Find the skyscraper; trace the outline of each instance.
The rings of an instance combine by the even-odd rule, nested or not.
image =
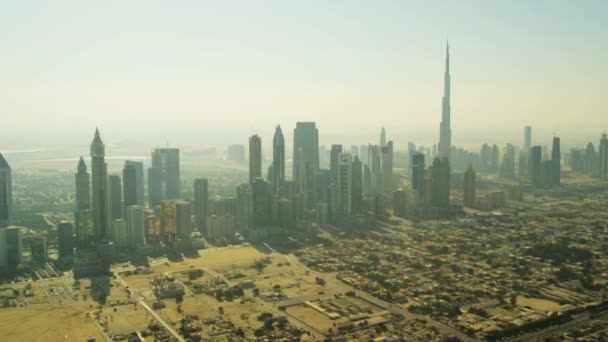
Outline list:
[[[150,203],[154,202],[153,206],[157,206],[162,200],[169,199],[180,199],[180,152],[178,148],[158,148],[152,151],[151,157],[151,171],[149,168],[149,189]]]
[[[464,175],[463,204],[466,207],[472,208],[475,206],[476,192],[476,174],[471,165],[469,168],[465,171]]]
[[[440,137],[438,147],[438,156],[441,158],[449,158],[451,149],[451,109],[450,86],[450,72],[449,49],[449,43],[446,47],[446,55],[444,79],[444,95],[442,101],[442,119],[440,125]]]
[[[280,125],[277,125],[274,135],[273,140],[273,151],[272,174],[272,180],[275,192],[279,192],[285,180],[285,143],[283,134]]]
[[[107,165],[105,161],[105,147],[100,137],[99,131],[96,129],[94,138],[91,145],[92,189],[93,231],[94,240],[98,243],[108,241],[110,225],[110,199],[108,191],[108,184]]]
[[[23,255],[22,247],[23,249],[22,240],[22,235],[21,228],[17,227],[9,227],[4,229],[6,232],[6,245],[7,259],[8,265],[17,266],[23,261],[22,255]]]
[[[0,269],[6,268],[8,265],[8,256],[6,234],[6,228],[0,226]]]
[[[262,177],[262,155],[261,138],[256,134],[249,137],[249,178],[250,182],[255,178]]]
[[[381,147],[382,171],[382,182],[384,192],[389,192],[393,190],[393,141],[391,140],[386,144]]]
[[[127,229],[129,233],[129,240],[131,247],[135,248],[136,247],[143,246],[145,243],[145,216],[144,207],[140,205],[133,205],[126,208],[126,215]]]
[[[251,182],[253,201],[253,225],[256,227],[268,227],[272,222],[272,192],[271,186],[268,182],[261,178],[256,178]]]
[[[447,207],[449,204],[450,180],[450,168],[448,159],[444,157],[445,158],[435,158],[431,168],[431,198],[432,196],[431,203],[433,207]]]
[[[352,172],[351,201],[351,212],[354,214],[359,214],[362,209],[362,189],[363,183],[362,164],[358,156],[354,156],[352,164]]]
[[[561,182],[561,162],[560,141],[560,137],[554,137],[552,143],[552,156],[553,168],[552,182],[554,186],[559,186]]]
[[[297,182],[296,170],[300,169],[298,164],[299,162],[296,158],[297,152],[300,148],[303,153],[303,161],[309,165],[316,172],[319,168],[319,145],[318,130],[314,122],[297,122],[294,131],[293,158],[294,162],[293,169],[293,179]]]
[[[237,226],[237,230],[241,232],[247,233],[251,229],[253,221],[253,199],[252,188],[249,183],[245,183],[237,186],[237,213],[236,218]]]
[[[76,211],[79,212],[83,210],[87,210],[91,209],[90,206],[91,197],[90,190],[90,176],[87,171],[87,167],[85,161],[81,155],[77,168],[77,173],[75,174],[76,192]]]
[[[423,206],[424,202],[424,197],[425,189],[424,191],[425,179],[425,158],[424,154],[420,153],[414,153],[412,160],[412,188],[416,193],[416,206],[419,208]]]
[[[534,146],[530,148],[529,169],[528,174],[532,183],[536,186],[541,186],[541,178],[542,156],[542,146]]]
[[[111,216],[112,221],[122,218],[122,188],[120,176],[116,175],[109,175],[109,184]]]
[[[73,256],[74,244],[74,229],[72,223],[66,221],[60,222],[57,227],[58,248],[59,256],[62,257],[69,257]]]
[[[524,151],[527,153],[529,153],[529,151],[532,145],[531,146],[532,140],[532,127],[530,126],[525,126],[524,129]]]
[[[7,227],[11,223],[12,215],[12,207],[13,203],[12,196],[12,186],[11,169],[9,165],[0,152],[0,228]]]
[[[177,201],[176,204],[176,234],[179,239],[184,240],[191,240],[192,234],[191,203],[184,201]]]
[[[599,147],[599,175],[601,179],[608,179],[608,136],[605,132],[601,137]]]
[[[198,228],[201,233],[207,234],[207,219],[209,210],[208,195],[208,180],[203,178],[198,178],[194,180],[194,209],[195,221]]]
[[[337,192],[337,204],[332,203],[332,207],[336,210],[338,215],[347,216],[351,214],[352,188],[352,156],[348,153],[340,153],[339,155],[337,175],[337,181],[335,189]],[[336,204],[337,208],[334,208]]]
[[[381,193],[383,189],[382,183],[383,179],[382,170],[382,165],[381,150],[380,146],[374,145],[369,147],[370,164],[371,176],[371,194],[374,195]]]
[[[386,132],[384,127],[383,125],[381,129],[380,142],[380,146],[381,148],[385,146],[387,142],[386,139]]]
[[[135,205],[144,205],[144,181],[143,177],[144,167],[142,162],[126,160],[123,169],[123,176],[122,180],[123,184],[123,198],[124,208]],[[126,209],[122,212],[126,215]]]

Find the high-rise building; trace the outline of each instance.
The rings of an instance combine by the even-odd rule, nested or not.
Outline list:
[[[381,147],[382,171],[382,180],[383,190],[386,192],[391,192],[393,189],[393,140],[387,142],[388,143]]]
[[[450,158],[451,146],[451,108],[450,85],[450,78],[449,43],[446,48],[446,55],[444,79],[444,95],[442,101],[442,119],[440,125],[440,137],[438,147],[438,156],[441,158]]]
[[[108,241],[111,221],[110,218],[110,200],[108,184],[107,165],[105,161],[105,147],[100,137],[99,131],[96,128],[94,139],[91,145],[91,150],[92,186],[92,208],[94,241],[98,243]]]
[[[431,194],[431,205],[435,207],[447,207],[449,204],[450,182],[450,168],[448,159],[444,157],[445,158],[435,158],[431,168],[431,187],[432,185]]]
[[[126,208],[127,230],[129,234],[129,238],[130,246],[134,248],[142,246],[145,244],[145,216],[144,207],[140,205],[133,205]]]
[[[196,225],[198,229],[201,233],[206,234],[207,232],[207,220],[209,209],[208,181],[208,180],[200,177],[194,180],[194,212]]]
[[[585,173],[589,175],[594,177],[598,175],[599,165],[597,161],[598,160],[596,151],[594,147],[593,143],[589,142],[586,147],[585,154]]]
[[[383,181],[382,169],[382,165],[381,150],[380,146],[374,145],[369,147],[370,155],[370,159],[371,183],[371,194],[375,195],[381,193],[383,189],[382,181]]]
[[[412,160],[412,190],[414,190],[416,194],[416,203],[418,208],[422,207],[424,203],[424,199],[425,189],[424,191],[425,183],[425,158],[424,154],[420,153],[414,153]]]
[[[124,205],[123,212],[126,216],[126,207],[137,205],[141,206],[144,205],[144,166],[142,162],[126,160],[123,169],[123,176],[122,180],[123,184],[123,203]]]
[[[170,200],[162,201],[160,207],[161,213],[160,220],[161,230],[161,234],[166,241],[174,241],[177,236],[177,216],[176,201]]]
[[[150,174],[149,185],[152,183],[152,189],[149,189],[151,198],[153,194],[156,202],[158,196],[160,195],[160,201],[170,199],[180,199],[180,152],[178,148],[158,148],[152,151],[151,158],[152,169],[159,169]],[[160,194],[156,193],[160,188]]]
[[[335,144],[331,146],[330,157],[330,172],[331,180],[330,178],[331,183],[337,183],[338,171],[338,167],[340,155],[343,151],[342,145],[338,144]]]
[[[283,134],[280,125],[277,125],[274,135],[273,140],[273,150],[272,173],[272,182],[276,193],[280,192],[285,180],[285,143]]]
[[[491,169],[492,159],[492,150],[489,144],[484,143],[481,148],[480,155],[480,172],[486,174],[486,173],[490,173]]]
[[[250,182],[255,178],[262,177],[262,153],[261,138],[256,134],[249,137],[249,178]]]
[[[245,148],[243,145],[239,144],[234,144],[227,147],[227,159],[238,163],[244,163],[245,161]]]
[[[552,160],[553,164],[552,181],[552,185],[559,186],[561,182],[561,162],[560,141],[560,137],[554,137],[552,144]]]
[[[529,169],[528,174],[532,183],[536,186],[541,186],[541,179],[542,157],[542,146],[534,146],[530,148]]]
[[[44,264],[47,262],[48,256],[47,237],[34,237],[29,239],[31,256],[32,261],[40,264]]]
[[[599,147],[599,175],[601,179],[608,179],[608,136],[605,132],[601,137]]]
[[[176,234],[179,239],[184,240],[190,240],[192,237],[192,226],[191,203],[183,201],[177,201],[176,204]]]
[[[352,156],[348,153],[341,153],[339,157],[338,168],[338,177],[337,181],[338,199],[339,197],[338,203],[339,207],[338,211],[340,215],[347,216],[351,215],[352,203]]]
[[[500,170],[500,176],[504,178],[511,178],[509,179],[515,178],[515,147],[511,144],[507,144],[503,158]]]
[[[112,238],[115,246],[121,248],[125,248],[129,247],[130,237],[129,235],[126,221],[123,219],[117,219],[112,221]]]
[[[381,129],[380,140],[380,146],[381,148],[385,146],[387,144],[386,131],[383,125]]]
[[[74,230],[72,222],[62,221],[64,222],[59,223],[57,227],[58,248],[59,256],[62,257],[69,257],[73,256],[74,252]]]
[[[163,184],[162,169],[158,167],[149,167],[148,170],[148,204],[150,208],[154,208],[160,205],[162,201],[163,197]]]
[[[470,165],[469,168],[465,171],[464,175],[463,198],[463,205],[466,207],[472,208],[475,206],[476,194],[476,173]]]
[[[500,151],[498,146],[495,144],[492,145],[491,153],[491,157],[490,168],[491,172],[495,173],[498,170],[499,158]]]
[[[261,178],[256,178],[251,182],[253,201],[253,223],[255,227],[266,227],[272,224],[272,191],[271,186],[268,182]]]
[[[532,127],[530,126],[525,126],[524,129],[524,150],[527,154],[528,153],[532,145]]]
[[[87,210],[91,209],[90,202],[91,202],[90,185],[90,176],[87,171],[87,167],[83,157],[81,155],[77,168],[77,173],[75,174],[76,194],[76,211]]]
[[[21,228],[13,226],[9,227],[3,229],[6,231],[6,241],[7,261],[8,265],[16,267],[23,261],[22,255],[23,255],[22,233]]]
[[[297,183],[297,170],[301,169],[298,164],[300,162],[296,157],[298,149],[301,149],[303,154],[303,162],[310,165],[311,168],[316,172],[319,168],[319,143],[318,130],[314,122],[297,122],[294,131],[293,158],[294,162],[293,169],[293,178]]]
[[[354,156],[352,164],[352,171],[351,202],[351,210],[353,214],[357,214],[361,213],[362,209],[362,189],[363,183],[362,164],[358,156]]]
[[[109,185],[111,216],[112,221],[122,218],[122,188],[120,176],[116,175],[109,175]]]
[[[8,253],[7,249],[6,230],[4,227],[0,227],[0,269],[6,268],[8,265]]]
[[[253,199],[252,188],[249,183],[240,184],[237,188],[237,211],[236,220],[237,230],[241,232],[247,232],[251,229],[253,221]]]
[[[12,217],[12,209],[13,202],[12,195],[12,186],[11,169],[9,165],[0,152],[0,228],[7,227],[11,223]]]

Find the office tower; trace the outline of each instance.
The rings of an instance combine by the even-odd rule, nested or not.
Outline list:
[[[593,176],[594,176],[598,175],[599,165],[597,162],[597,154],[593,144],[589,142],[586,147],[585,154],[585,171],[588,175]]]
[[[530,126],[525,126],[524,129],[524,149],[525,153],[528,153],[532,145],[532,127]]]
[[[148,204],[150,208],[154,208],[160,205],[163,198],[163,190],[162,173],[162,169],[157,167],[149,167],[148,170]]]
[[[406,215],[407,209],[406,211],[407,206],[406,201],[407,203],[407,198],[408,192],[403,189],[398,189],[393,192],[393,215],[396,216],[404,218],[408,215]]]
[[[73,224],[64,220],[63,222],[59,223],[57,227],[58,248],[59,256],[62,257],[69,257],[73,256],[74,244],[74,233]]]
[[[484,143],[482,146],[480,153],[480,172],[485,173],[489,173],[491,169],[492,150],[490,146],[488,144]]]
[[[449,51],[449,43],[446,48],[445,74],[444,75],[444,95],[442,101],[442,119],[440,125],[440,137],[438,147],[438,156],[441,158],[449,158],[451,150],[451,109],[450,86],[450,74]]]
[[[245,161],[245,147],[242,145],[238,144],[234,144],[227,147],[227,159],[238,163],[244,163]]]
[[[35,237],[30,239],[30,247],[31,257],[32,261],[40,264],[44,264],[47,262],[48,256],[47,237]]]
[[[330,196],[329,194],[330,182],[331,184],[330,170],[324,169],[319,169],[315,175],[315,185],[316,193],[315,198],[316,196],[318,202],[320,202],[328,204]]]
[[[392,191],[393,185],[393,141],[391,140],[381,148],[382,176],[382,181],[383,189],[386,193]]]
[[[350,152],[354,159],[355,156],[359,158],[360,160],[360,155],[359,146],[355,145],[351,145],[350,150]]]
[[[413,157],[416,152],[416,147],[415,143],[411,142],[408,142],[408,166],[411,166]]]
[[[296,192],[301,196],[305,197],[308,193],[308,187],[307,183],[308,179],[307,174],[307,168],[308,164],[306,163],[303,150],[301,148],[296,151],[296,153],[294,156],[294,168],[297,164],[297,170],[294,170],[295,177],[294,179],[296,187]]]
[[[352,164],[352,170],[351,201],[351,210],[353,214],[359,214],[362,209],[362,189],[363,183],[362,164],[358,156],[354,156]]]
[[[605,132],[601,137],[599,147],[599,175],[601,179],[608,179],[608,136]]]
[[[12,226],[14,227],[0,228],[5,231],[6,247],[6,255],[7,265],[15,267],[22,263],[22,233],[20,228]]]
[[[142,246],[145,244],[145,216],[144,207],[140,205],[131,205],[126,208],[126,215],[127,229],[129,236],[129,242],[131,247],[134,248]]]
[[[139,205],[144,205],[144,166],[142,162],[139,162],[127,160],[123,167],[123,175],[122,179],[123,185],[123,212],[126,216],[126,208],[130,206]]]
[[[542,150],[541,146],[534,146],[530,148],[529,169],[528,174],[532,183],[536,186],[541,186],[541,179],[542,157]]]
[[[523,151],[519,153],[518,172],[520,181],[521,180],[525,178],[526,178],[528,169],[528,158],[527,153],[528,155],[529,151],[523,152]]]
[[[255,178],[251,183],[253,199],[253,223],[255,227],[266,227],[272,224],[272,192],[271,185],[266,181],[261,178]]]
[[[364,162],[363,167],[363,193],[366,195],[370,195],[372,192],[372,184],[371,186],[372,181],[371,170],[368,164]]]
[[[498,146],[495,144],[493,144],[492,146],[491,153],[490,171],[494,173],[498,170],[499,156],[500,151]]]
[[[503,157],[502,163],[501,163],[499,175],[503,178],[508,178],[510,179],[515,178],[515,147],[511,144],[507,144]]]
[[[359,148],[359,158],[363,165],[368,165],[369,161],[369,153],[368,146],[366,145],[361,145]]]
[[[176,204],[176,234],[179,239],[184,240],[190,240],[192,236],[192,226],[191,203],[183,201],[177,201]]]
[[[11,169],[9,165],[0,152],[0,228],[6,227],[11,224],[12,216],[12,207],[13,203],[12,194],[12,186]]]
[[[435,158],[431,168],[431,197],[432,195],[431,205],[435,207],[447,207],[449,204],[450,178],[450,168],[448,158]]]
[[[381,129],[380,140],[380,146],[381,148],[385,146],[387,142],[386,139],[386,132],[384,127],[383,125]]]
[[[337,196],[337,215],[347,216],[351,214],[352,186],[352,156],[347,153],[342,153],[339,155],[336,186]],[[332,208],[334,207],[334,203],[332,202]]]
[[[110,207],[111,217],[112,221],[122,218],[122,188],[120,176],[116,175],[110,175],[109,178]]]
[[[90,190],[90,176],[87,171],[87,167],[85,161],[81,155],[77,168],[77,173],[75,174],[76,194],[76,211],[87,210],[91,209],[90,206],[91,197]]]
[[[0,270],[6,268],[8,265],[8,254],[7,247],[8,249],[6,238],[6,228],[0,227]]]
[[[583,172],[584,170],[584,159],[582,151],[579,149],[571,149],[570,153],[569,164],[573,172]]]
[[[319,145],[318,130],[314,122],[297,122],[294,131],[293,158],[294,159],[293,172],[293,179],[297,181],[296,173],[300,168],[298,164],[299,162],[295,157],[299,149],[301,149],[303,153],[303,161],[311,166],[312,169],[316,172],[319,168]]]
[[[129,234],[127,228],[127,222],[123,219],[117,219],[112,221],[112,239],[116,247],[122,248],[126,248],[130,246],[129,239]]]
[[[551,159],[553,163],[552,181],[552,185],[559,186],[561,182],[561,162],[560,141],[560,137],[554,137],[552,143],[552,157]]]
[[[371,194],[375,195],[380,193],[383,189],[382,182],[382,167],[381,150],[380,146],[374,145],[369,147],[370,155],[370,159],[371,183]]]
[[[338,171],[339,158],[341,153],[343,152],[342,145],[338,144],[335,144],[331,146],[330,157],[330,169],[331,183],[337,183]]]
[[[252,135],[249,139],[249,178],[250,182],[255,178],[262,177],[262,163],[261,138],[257,135]]]
[[[253,197],[252,188],[249,183],[240,184],[237,188],[237,211],[236,220],[237,230],[241,232],[247,232],[251,229],[253,221]]]
[[[94,139],[91,145],[91,161],[92,175],[92,203],[93,231],[94,241],[98,243],[108,241],[109,237],[109,231],[111,222],[110,217],[110,200],[108,183],[107,166],[105,159],[105,147],[100,137],[99,131],[96,128]]]
[[[279,193],[282,186],[285,180],[285,143],[283,134],[280,125],[276,125],[275,132],[273,138],[273,151],[272,172],[269,171],[269,177],[271,173],[271,179],[275,192]]]
[[[161,213],[160,218],[161,234],[163,238],[167,241],[174,241],[177,235],[177,218],[176,201],[167,200],[169,201],[162,201],[160,207]]]
[[[424,205],[424,199],[425,189],[424,191],[425,183],[425,158],[424,154],[420,153],[414,153],[412,161],[412,190],[414,190],[416,194],[416,202],[418,209]]]
[[[463,199],[463,204],[465,207],[474,208],[475,204],[476,194],[476,174],[471,165],[465,172],[464,174]]]
[[[157,148],[152,151],[151,156],[151,168],[148,170],[149,174],[148,184],[149,182],[149,193],[151,206],[157,206],[163,200],[180,198],[180,153],[178,148]]]
[[[207,220],[209,208],[208,181],[207,179],[202,178],[198,178],[194,180],[194,212],[196,225],[198,229],[201,233],[206,234],[207,232]]]

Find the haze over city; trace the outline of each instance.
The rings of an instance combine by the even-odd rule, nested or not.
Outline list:
[[[608,341],[608,140],[606,112],[607,3],[598,1],[464,2],[314,1],[195,1],[17,2],[0,4],[0,116],[0,341],[253,342],[284,341],[557,342]]]

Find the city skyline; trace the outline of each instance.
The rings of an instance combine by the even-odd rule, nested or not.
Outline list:
[[[605,60],[608,48],[601,34],[601,19],[608,5],[599,1],[588,1],[583,6],[561,2],[541,2],[485,5],[473,0],[447,13],[438,3],[420,4],[382,2],[373,7],[359,1],[346,8],[337,3],[305,5],[251,2],[235,13],[230,5],[202,3],[191,8],[132,2],[120,7],[101,7],[93,11],[74,4],[64,13],[49,5],[46,9],[58,19],[69,15],[70,21],[40,20],[29,4],[6,4],[3,13],[22,12],[19,23],[12,16],[1,19],[7,49],[1,58],[0,113],[13,118],[0,144],[37,144],[36,137],[56,138],[60,141],[78,141],[79,130],[93,121],[110,135],[105,140],[143,139],[134,129],[142,120],[165,140],[183,138],[162,134],[160,127],[168,125],[181,128],[185,139],[204,131],[203,143],[231,143],[215,132],[237,121],[251,134],[265,135],[276,123],[287,127],[299,120],[314,121],[329,134],[339,134],[335,118],[347,119],[353,134],[362,135],[372,116],[377,125],[391,126],[394,133],[419,141],[428,136],[438,137],[437,95],[443,81],[439,67],[447,35],[452,43],[453,94],[452,98],[454,142],[464,146],[472,141],[496,139],[496,143],[514,139],[523,125],[532,125],[539,136],[546,137],[556,130],[561,136],[589,134],[605,124],[601,114],[606,101],[601,90],[607,67],[598,61]],[[160,17],[173,24],[176,17],[184,18],[180,24],[164,27],[161,36],[156,36]],[[319,29],[307,32],[297,24],[307,19],[317,21]],[[261,40],[259,45],[227,42],[239,37]],[[209,17],[212,13],[227,15],[227,24]],[[359,24],[364,18],[371,26],[363,33]],[[45,130],[49,116],[58,130]],[[285,24],[297,11],[298,19],[293,25]],[[324,15],[312,11],[314,5],[324,7]],[[72,25],[83,24],[81,30],[71,30]],[[527,39],[522,42],[519,32],[525,31]],[[568,33],[570,28],[586,38]],[[72,127],[73,135],[62,134]],[[20,34],[29,40],[15,40]],[[132,12],[144,14],[133,19]],[[104,25],[108,19],[116,25]],[[580,120],[572,126],[574,116]]]

